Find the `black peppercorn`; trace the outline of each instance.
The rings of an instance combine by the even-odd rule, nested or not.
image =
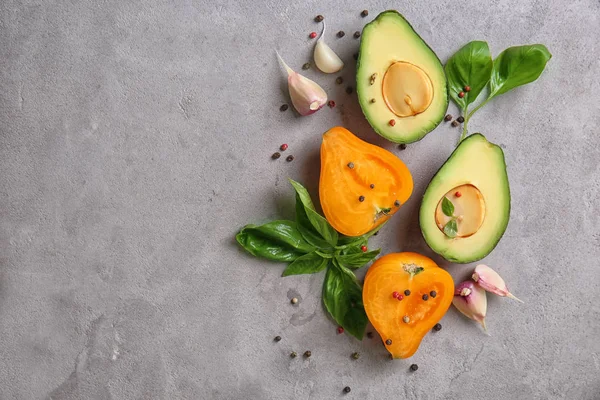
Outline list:
[[[456,121],[452,121],[451,126],[453,127],[457,127],[459,124],[459,122],[455,120]]]
[[[302,69],[304,70],[308,70],[310,67],[311,66],[310,63],[305,63],[304,65],[303,63]]]
[[[392,340],[391,339],[387,339],[385,343],[387,344],[385,345],[389,345],[388,346],[392,344]]]
[[[360,38],[361,34],[359,31],[356,31],[353,36],[357,39]]]
[[[409,296],[411,293],[411,291],[407,289],[404,291],[405,296]]]
[[[312,354],[311,351],[305,351],[304,355],[306,358],[310,358]]]
[[[370,339],[372,339],[374,335],[373,336],[373,332],[367,332],[367,337]]]
[[[281,104],[280,111],[282,111],[282,112],[287,110],[290,107],[286,104],[283,104],[282,106]]]
[[[394,206],[398,207],[400,206],[400,202],[399,200],[395,200],[394,205]]]
[[[297,353],[296,352],[292,352],[290,355],[291,358],[295,358],[297,357]]]
[[[400,144],[399,147],[400,150],[405,150],[407,147],[407,145],[405,144]]]
[[[286,157],[286,161],[290,162],[294,160],[294,156],[292,155],[288,155],[290,156]]]
[[[464,122],[464,118],[463,116],[459,116],[457,119],[457,120],[459,123],[463,123]]]
[[[410,366],[410,370],[412,371],[416,371],[418,370],[418,366],[417,364],[413,364]]]
[[[277,342],[281,341],[282,337],[281,339],[281,336],[276,336],[274,339],[275,342]]]
[[[453,118],[451,114],[447,114],[444,118],[445,119],[443,120],[447,122],[452,120],[452,118]]]
[[[272,154],[271,158],[275,160],[276,159],[280,158],[281,154],[278,152],[276,152]]]
[[[349,386],[345,386],[347,387],[344,387],[343,391],[346,393],[347,393],[351,392],[351,388]]]
[[[430,298],[429,297],[427,294],[423,294],[422,297],[423,300],[426,301]]]
[[[433,291],[430,291],[429,295],[433,298],[435,298],[437,296],[437,292],[432,290]]]
[[[317,15],[314,20],[316,21],[314,22],[322,22],[324,19],[325,18],[321,15]]]
[[[362,202],[365,200],[365,197],[361,195],[360,197],[359,195],[359,201]]]
[[[346,93],[348,94],[352,94],[353,92],[353,88],[350,86],[349,85],[346,89]]]
[[[434,331],[440,331],[442,329],[442,325],[440,323],[436,323],[433,328]]]
[[[351,169],[355,168],[354,167],[354,163],[353,162],[350,162],[346,165]]]
[[[375,188],[375,185],[374,184],[370,184],[370,188],[373,189]]]
[[[358,60],[359,55],[357,54],[359,53],[355,53],[354,55],[353,53],[353,58],[356,60]]]
[[[366,10],[366,9],[361,12],[361,17],[363,17],[363,18],[367,16],[368,16],[369,13],[368,10]]]
[[[359,359],[360,355],[358,352],[354,352],[353,354],[352,352],[352,358],[356,360]]]
[[[337,34],[338,37],[341,38],[345,36],[345,32],[343,31],[339,31]]]
[[[343,78],[341,77],[337,77],[336,79],[336,83],[338,84],[342,84],[343,82]]]

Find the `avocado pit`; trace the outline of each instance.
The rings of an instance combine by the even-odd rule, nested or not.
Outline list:
[[[416,115],[421,113],[428,109],[433,99],[433,84],[430,78],[425,71],[412,63],[401,61],[397,61],[389,66],[384,75],[382,85],[382,95],[387,106],[393,113],[399,117],[407,117]]]
[[[454,213],[453,217],[445,215],[442,208],[442,204],[443,196],[438,203],[435,213],[435,220],[439,229],[443,232],[446,224],[454,217],[457,222],[457,233],[456,237],[468,237],[476,233],[480,228],[485,218],[486,210],[484,197],[477,187],[471,184],[465,184],[456,187],[447,192],[444,197],[451,201],[454,206]]]

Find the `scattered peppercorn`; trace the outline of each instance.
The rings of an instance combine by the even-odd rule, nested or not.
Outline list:
[[[398,297],[399,302],[400,301],[403,300],[404,297],[401,293]]]
[[[398,207],[400,206],[400,202],[399,200],[395,200],[394,205],[394,206]]]
[[[290,356],[291,358],[295,358],[297,357],[297,353],[295,352],[291,352]]]
[[[343,391],[346,393],[347,393],[351,392],[351,388],[349,386],[345,386],[347,387],[344,387]]]
[[[305,63],[304,65],[303,63],[302,69],[304,70],[308,70],[310,67],[311,66],[310,63]]]
[[[452,127],[457,127],[459,124],[456,120],[451,123]]]
[[[372,339],[374,335],[373,336],[373,332],[367,332],[367,337],[370,339]]]
[[[442,325],[440,323],[436,323],[433,328],[434,331],[440,331],[442,329]]]
[[[282,106],[281,104],[280,111],[283,111],[281,112],[288,110],[289,106],[287,104],[283,104]]]
[[[404,293],[407,297],[408,296],[411,294],[411,291],[407,289],[407,290],[404,291]]]
[[[457,198],[462,196],[461,192],[460,191],[456,191],[455,193],[455,197],[457,197]]]
[[[337,333],[340,334],[344,333],[344,328],[340,326],[337,328]]]
[[[294,160],[294,156],[292,155],[288,155],[290,156],[286,157],[286,161],[289,162],[293,161]]]
[[[334,100],[330,100],[328,101],[328,105],[330,108],[334,108],[336,105],[336,104]]]
[[[337,77],[336,79],[336,83],[338,84],[342,84],[343,82],[343,78],[341,77]]]
[[[458,93],[458,97],[461,98],[463,98],[465,95],[466,94],[462,91]]]
[[[387,344],[385,345],[389,345],[388,346],[392,344],[392,340],[391,339],[387,339],[385,343]]]
[[[316,32],[312,32],[309,34],[309,38],[313,39],[316,38],[317,34]]]
[[[353,88],[350,86],[349,85],[346,89],[346,93],[348,94],[352,94],[353,92]]]
[[[306,358],[310,358],[312,354],[311,351],[305,351],[304,355]]]
[[[350,162],[346,165],[351,169],[355,168],[354,167],[354,163],[353,162]]]
[[[464,89],[465,92],[470,92],[471,89],[470,86],[465,86]]]
[[[410,366],[410,370],[412,371],[416,371],[418,370],[418,366],[417,364],[413,364]]]
[[[366,10],[363,10],[361,13],[361,15],[364,19],[364,17],[368,16],[369,13],[368,10],[364,9]]]
[[[430,291],[429,295],[433,298],[435,298],[437,296],[437,292],[432,290],[433,291]]]
[[[430,298],[429,297],[428,294],[423,294],[422,297],[423,300],[426,301]]]
[[[359,359],[360,355],[358,352],[354,352],[353,354],[352,352],[352,358],[356,360]]]
[[[365,197],[361,195],[360,197],[359,195],[359,201],[362,202],[365,200]]]
[[[396,299],[400,296],[400,293],[399,293],[395,291],[392,293],[392,297]]]
[[[452,120],[452,118],[453,118],[451,114],[447,114],[444,118],[445,119],[443,120],[447,122]]]
[[[406,314],[404,317],[403,315],[403,322],[405,323],[409,323],[410,321],[410,316],[409,318]]]
[[[361,251],[363,252],[367,252],[368,249],[367,246],[363,245],[362,247],[361,245]]]
[[[298,299],[294,297],[294,298],[291,299],[291,303],[293,304],[297,304],[298,303]]]
[[[288,149],[288,144],[285,144],[285,143],[281,145],[280,148],[281,151],[284,151]]]
[[[281,336],[276,336],[274,339],[275,342],[277,342],[281,341]]]
[[[356,31],[353,36],[357,39],[360,38],[361,34],[359,31]]]
[[[338,37],[341,38],[345,36],[345,32],[343,31],[339,31],[337,34]]]
[[[377,236],[379,232],[378,231],[374,233],[373,236]]]
[[[317,15],[314,20],[316,21],[314,22],[322,22],[324,19],[325,18],[321,15]]]
[[[393,125],[394,127],[396,123],[395,119],[391,119],[389,122],[389,125],[393,127]]]
[[[459,123],[463,123],[464,122],[464,118],[463,116],[459,116],[457,119],[457,120]]]
[[[400,150],[405,150],[407,147],[407,145],[405,144],[401,144],[398,146]]]
[[[374,103],[377,101],[375,100],[377,99],[373,98],[371,100],[370,98],[370,103]]]
[[[272,154],[271,158],[275,160],[276,159],[280,158],[281,154],[278,152],[276,152]]]

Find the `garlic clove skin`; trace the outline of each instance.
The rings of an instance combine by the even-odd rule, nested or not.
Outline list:
[[[288,87],[292,103],[294,107],[300,115],[304,116],[312,114],[321,109],[327,102],[327,94],[318,84],[294,71],[286,64],[278,53],[277,54],[279,60],[286,70],[288,77]]]
[[[503,297],[508,297],[522,303],[524,302],[509,292],[509,291],[504,281],[498,273],[486,265],[480,264],[475,269],[472,278],[477,284],[487,291]]]
[[[323,29],[320,36],[315,46],[313,57],[316,65],[318,69],[325,73],[334,73],[340,71],[344,67],[344,63],[336,53],[325,43],[323,39],[325,30],[325,25],[323,22]]]
[[[487,299],[485,290],[470,280],[469,281],[465,281],[456,286],[454,297],[452,303],[463,315],[481,324],[485,332],[487,332],[485,321],[487,310]]]

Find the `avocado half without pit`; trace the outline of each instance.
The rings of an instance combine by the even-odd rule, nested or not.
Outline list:
[[[391,141],[399,143],[410,143],[421,139],[441,122],[446,112],[448,105],[447,83],[443,67],[437,56],[399,12],[391,10],[382,13],[374,20],[365,26],[362,33],[357,70],[357,92],[362,111],[373,128],[377,133]]]
[[[482,259],[494,249],[507,228],[510,212],[510,190],[503,151],[498,145],[488,142],[482,134],[474,134],[464,139],[431,180],[424,194],[419,216],[421,231],[426,242],[433,250],[449,261],[460,263],[468,263]],[[451,232],[445,229],[448,223],[456,224]]]

